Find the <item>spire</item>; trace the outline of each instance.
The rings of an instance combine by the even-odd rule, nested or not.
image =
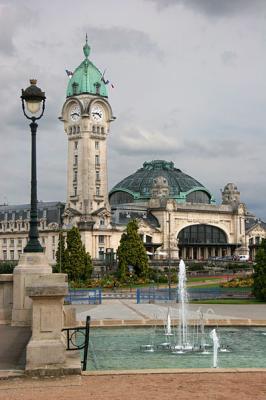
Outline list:
[[[87,32],[86,34],[86,41],[84,47],[83,45],[83,50],[86,60],[89,56],[90,52],[90,46],[88,45],[88,41]]]

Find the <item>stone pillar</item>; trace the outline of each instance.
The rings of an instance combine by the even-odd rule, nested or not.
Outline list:
[[[64,298],[69,290],[66,282],[59,282],[65,278],[65,274],[53,274],[58,275],[57,282],[53,279],[45,280],[45,278],[37,280],[26,288],[26,294],[32,299],[32,336],[30,341],[27,346],[26,353],[26,371],[36,371],[55,370],[59,370],[64,367],[66,360],[66,348],[62,334],[63,322],[64,315],[63,312],[63,306]]]
[[[15,268],[13,274],[13,298],[12,321],[12,326],[31,326],[31,321],[32,313],[31,311],[32,307],[32,303],[30,298],[26,295],[25,290],[27,286],[31,286],[32,283],[41,276],[51,275],[52,269],[44,253],[23,253],[20,257],[18,265]]]
[[[0,324],[5,324],[10,323],[11,319],[12,312],[13,294],[13,275],[11,274],[1,274],[0,277]]]

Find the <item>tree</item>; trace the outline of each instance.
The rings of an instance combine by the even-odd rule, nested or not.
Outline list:
[[[265,301],[266,299],[266,239],[262,239],[262,241],[259,247],[255,260],[254,271],[254,276],[253,274],[254,281],[253,292],[256,298],[259,300]]]
[[[128,266],[132,266],[136,275],[140,277],[146,277],[148,272],[148,257],[144,245],[138,232],[138,224],[136,220],[133,220],[128,223],[125,234],[123,232],[117,252],[118,260],[118,271],[121,279],[125,279],[128,272]]]
[[[65,254],[65,238],[62,231],[60,231],[59,236],[58,245],[56,253],[56,271],[59,272],[64,271],[65,267],[65,261],[66,263]]]
[[[84,281],[90,278],[93,268],[91,257],[86,251],[85,247],[82,243],[80,234],[78,228],[74,227],[67,232],[67,247],[64,252],[64,263],[62,266],[62,272],[67,273],[70,281]]]

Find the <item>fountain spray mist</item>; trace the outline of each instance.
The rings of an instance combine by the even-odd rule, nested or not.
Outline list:
[[[217,361],[218,349],[220,346],[218,337],[216,331],[216,329],[213,329],[210,333],[210,337],[212,338],[213,342],[213,368],[217,368]]]
[[[189,346],[188,339],[187,316],[187,310],[188,296],[186,286],[186,280],[187,282],[185,264],[183,260],[181,259],[179,264],[178,285],[178,290],[179,312],[179,345],[181,348],[185,348]]]

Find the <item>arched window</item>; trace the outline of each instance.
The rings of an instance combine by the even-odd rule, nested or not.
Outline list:
[[[224,231],[217,227],[212,226],[210,225],[200,224],[198,225],[192,225],[185,228],[181,230],[178,236],[178,240],[179,244],[207,244],[205,245],[212,244],[226,244],[227,240],[226,235]]]
[[[132,203],[134,200],[133,196],[130,194],[126,192],[121,191],[117,191],[117,192],[111,194],[109,200],[111,205],[121,204],[126,203]]]
[[[186,196],[186,201],[192,203],[200,203],[209,204],[210,202],[210,197],[206,192],[200,190],[192,192]]]

